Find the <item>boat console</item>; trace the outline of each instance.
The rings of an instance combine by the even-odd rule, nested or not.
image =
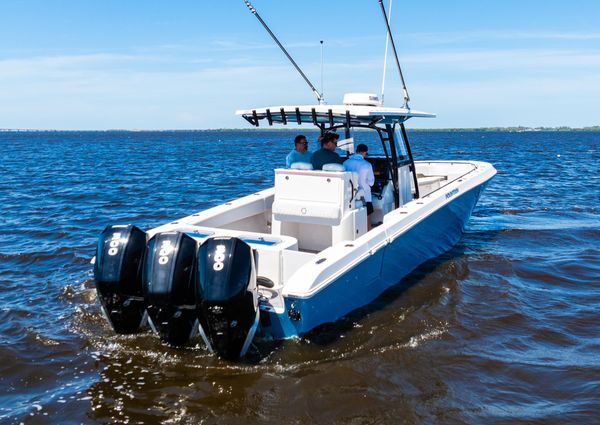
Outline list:
[[[394,200],[393,189],[391,184],[391,172],[388,159],[384,157],[367,157],[367,161],[371,163],[375,179],[375,184],[371,187],[372,201],[374,211],[370,218],[372,223],[376,225],[383,222],[383,219],[385,215],[394,209]]]
[[[391,179],[391,172],[389,166],[389,161],[384,157],[367,157],[366,159],[372,166],[375,179],[375,182],[371,189],[372,194],[374,198],[381,198],[385,187]]]

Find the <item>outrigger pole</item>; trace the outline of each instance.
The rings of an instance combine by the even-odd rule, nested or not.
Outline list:
[[[260,16],[257,11],[248,0],[244,0],[244,2],[253,15],[257,16],[256,17],[276,43],[309,86],[316,96],[319,104],[325,104],[324,99],[322,95],[314,86],[291,56]]]
[[[401,80],[403,88],[404,97],[404,101],[403,108],[410,109],[408,104],[410,99],[406,85],[401,68],[399,60],[391,30],[387,15],[383,4],[383,0],[378,0],[380,5],[383,16],[386,26],[390,42],[391,42],[392,48]]]
[[[387,66],[387,62],[389,42],[389,33],[386,33],[386,40],[384,58],[383,67],[383,71],[381,89],[381,105],[384,106],[384,95],[385,85]],[[391,18],[392,8],[392,0],[390,0],[389,3],[389,13],[388,22],[389,22]]]

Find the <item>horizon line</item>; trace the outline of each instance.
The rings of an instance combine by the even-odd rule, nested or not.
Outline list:
[[[139,132],[204,132],[229,131],[296,131],[303,126],[290,127],[286,127],[264,126],[266,127],[229,127],[198,129],[121,129],[117,128],[113,129],[33,129],[19,128],[15,129],[9,128],[0,128],[0,132],[99,132],[130,132],[134,133]],[[456,127],[434,128],[406,128],[410,131],[481,131],[485,130],[504,131],[524,130],[533,131],[557,131],[561,130],[566,131],[600,131],[600,125],[595,125],[579,127],[563,126],[565,125],[548,127],[544,126],[526,126],[519,125],[515,126],[494,126],[472,127]],[[318,131],[318,127],[311,130]]]

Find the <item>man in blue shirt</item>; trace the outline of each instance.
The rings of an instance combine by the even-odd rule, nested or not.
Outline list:
[[[347,160],[343,164],[346,171],[354,172],[358,174],[358,186],[363,189],[367,210],[367,229],[371,231],[372,225],[369,217],[374,211],[372,202],[371,187],[375,181],[372,165],[365,159],[368,154],[368,147],[364,144],[359,144],[356,149],[356,153],[354,154]]]
[[[307,151],[308,145],[307,138],[303,135],[296,136],[294,141],[295,147],[286,157],[286,167],[290,168],[292,164],[298,162],[311,163],[311,152]]]
[[[323,137],[321,141],[321,149],[314,152],[311,158],[311,162],[314,170],[322,170],[323,164],[335,163],[340,164],[344,163],[342,159],[335,151],[339,137],[339,135],[335,133],[326,133]]]

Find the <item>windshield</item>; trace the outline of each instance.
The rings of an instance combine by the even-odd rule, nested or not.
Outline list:
[[[351,128],[350,135],[354,140],[354,150],[360,144],[366,144],[368,147],[369,157],[386,157],[386,153],[382,144],[378,131],[370,129],[356,128]],[[404,164],[410,161],[407,147],[402,135],[400,127],[398,124],[394,124],[393,129],[394,132],[393,137],[399,164]],[[337,132],[340,136],[340,142],[343,142],[344,137],[344,133],[343,129],[338,129]],[[346,154],[345,150],[338,148],[337,151],[340,155],[345,156]],[[388,150],[388,155],[392,155],[391,154],[387,140],[385,143]],[[384,131],[384,138],[386,134]]]
[[[370,157],[385,157],[386,155],[378,132],[374,130],[356,128],[358,129],[352,129],[350,136],[354,138],[354,147],[358,146],[358,144],[365,143],[368,147]],[[403,139],[399,125],[394,125],[394,141],[398,158],[398,162],[404,162],[409,159],[407,147]],[[340,132],[342,139],[343,137],[342,132]]]
[[[369,156],[374,157],[385,157],[385,153],[382,146],[381,140],[379,136],[377,131],[368,129],[351,129],[351,135],[354,139],[354,145],[355,149],[360,143],[368,145],[368,150]]]

